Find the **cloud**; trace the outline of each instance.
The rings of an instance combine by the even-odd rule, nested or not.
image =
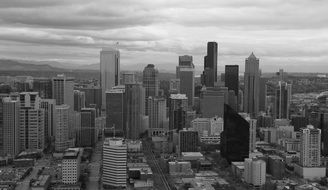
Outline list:
[[[260,58],[262,69],[270,71],[278,65],[288,68],[296,69],[295,64],[307,65],[315,62],[319,69],[325,68],[328,53],[328,14],[326,10],[328,2],[321,0],[255,0],[251,1],[239,0],[226,1],[222,0],[138,0],[110,0],[58,0],[54,1],[34,0],[1,0],[0,5],[0,57],[8,57],[15,58],[60,60],[82,64],[99,62],[99,51],[101,47],[112,46],[118,42],[121,53],[122,63],[134,65],[136,63],[152,63],[160,65],[164,63],[174,70],[178,55],[189,54],[194,56],[195,64],[202,68],[203,57],[206,53],[206,41],[217,41],[219,45],[219,68],[226,64],[238,64],[243,68],[245,58],[253,51]]]

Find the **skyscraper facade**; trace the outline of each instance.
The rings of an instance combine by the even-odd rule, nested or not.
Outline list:
[[[217,69],[218,51],[218,44],[215,42],[208,42],[207,45],[207,54],[204,58],[204,71],[202,75],[202,84],[206,86],[207,87],[214,87],[214,85],[217,81]]]
[[[56,105],[60,105],[65,104],[69,105],[71,110],[73,110],[74,106],[74,78],[69,78],[67,77],[63,74],[59,75],[58,75],[52,79],[52,85],[53,99],[57,100],[56,101]]]
[[[246,120],[233,109],[225,103],[224,108],[224,130],[221,134],[221,155],[226,158],[228,162],[242,161],[249,156],[249,139],[250,135],[249,124]]]
[[[44,108],[44,123],[45,127],[44,129],[45,135],[44,133],[45,138],[45,142],[47,145],[51,143],[51,141],[55,135],[56,124],[55,111],[56,104],[55,99],[41,99],[41,103],[40,105],[43,110]]]
[[[170,95],[169,104],[169,130],[175,129],[174,122],[175,121],[174,116],[174,111],[179,109],[181,107],[183,111],[187,111],[188,109],[188,99],[186,95],[184,94],[172,94]]]
[[[149,133],[152,134],[152,133],[157,131],[158,130],[162,131],[164,128],[164,122],[166,121],[167,117],[166,103],[166,99],[161,97],[149,97],[148,99],[148,103],[149,109],[148,107],[149,114],[148,112],[149,120]]]
[[[39,96],[43,99],[51,99],[53,94],[52,93],[52,80],[49,78],[34,78],[33,81],[33,91],[39,92]]]
[[[100,80],[102,92],[102,109],[105,109],[106,105],[106,99],[105,92],[108,90],[113,89],[111,88],[120,84],[120,53],[117,49],[107,48],[103,48],[101,52],[100,53],[100,72],[101,76]]]
[[[305,128],[301,129],[301,142],[300,161],[300,165],[304,167],[319,167],[321,164],[321,156],[320,151],[321,151],[320,147],[321,143],[321,130],[317,129],[310,125],[309,125]]]
[[[74,111],[79,111],[77,112],[81,111],[81,109],[85,107],[85,92],[77,90],[72,91],[74,92]]]
[[[228,90],[233,90],[236,97],[237,96],[238,98],[239,88],[239,66],[237,65],[226,65],[225,68],[225,87],[228,87]]]
[[[183,152],[197,152],[198,150],[198,132],[196,131],[182,130],[180,131],[179,132],[179,147],[180,153]]]
[[[66,150],[69,146],[69,105],[63,104],[62,105],[58,105],[55,107],[56,111],[55,116],[56,120],[55,139],[55,150],[59,152],[62,152]]]
[[[260,75],[259,68],[259,59],[255,57],[255,56],[252,52],[251,54],[245,61],[244,85],[245,86],[244,95],[244,112],[250,113],[250,114],[252,118],[257,116],[259,109],[259,79]]]
[[[289,119],[290,106],[291,100],[291,92],[292,88],[291,84],[281,81],[280,80],[276,89],[276,93],[275,100],[276,100],[275,107],[275,115],[274,113],[275,118],[280,119]]]
[[[192,56],[185,55],[183,56],[179,56],[179,66],[177,66],[176,71],[176,78],[179,79],[180,79],[180,93],[182,94],[186,94],[186,95],[188,98],[188,105],[192,107],[194,104],[195,84],[194,80],[195,76],[194,77],[195,73],[194,65],[192,61]]]
[[[81,139],[80,146],[85,147],[91,147],[95,146],[96,138],[96,130],[95,126],[96,112],[95,108],[82,108],[81,111]]]
[[[145,104],[146,102],[145,109],[145,114],[148,115],[148,97],[152,96],[153,97],[159,96],[158,95],[159,90],[158,71],[153,64],[149,64],[144,68],[143,73],[143,86],[145,89]]]

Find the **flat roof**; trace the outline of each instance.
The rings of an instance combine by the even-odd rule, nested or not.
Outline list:
[[[199,152],[182,152],[182,154],[181,152],[182,156],[188,156],[186,157],[191,156],[197,156],[204,157],[202,156],[204,155]]]

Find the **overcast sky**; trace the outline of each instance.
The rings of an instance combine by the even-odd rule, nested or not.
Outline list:
[[[324,0],[91,0],[0,0],[0,58],[7,58],[37,60],[53,60],[64,62],[82,64],[91,64],[99,62],[99,52],[102,46],[112,46],[118,41],[121,54],[121,64],[126,66],[153,63],[160,69],[174,70],[177,64],[179,55],[193,55],[195,64],[200,70],[203,65],[203,57],[206,53],[206,41],[216,41],[219,45],[219,71],[223,71],[224,65],[229,64],[238,64],[243,72],[245,59],[252,51],[260,60],[260,67],[265,72],[275,71],[281,68],[290,72],[300,71],[305,72],[311,71],[328,72],[328,1]]]

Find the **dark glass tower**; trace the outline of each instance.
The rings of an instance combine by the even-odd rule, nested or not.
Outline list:
[[[207,45],[207,54],[204,58],[204,71],[202,75],[202,84],[206,86],[207,87],[214,87],[214,83],[217,82],[217,68],[218,50],[218,44],[215,42],[208,42]]]
[[[221,134],[221,156],[227,159],[229,163],[236,161],[242,161],[249,156],[249,123],[240,115],[233,109],[229,105],[225,104],[224,107],[224,130]]]
[[[235,94],[235,96],[238,96],[239,90],[239,66],[237,65],[226,65],[225,68],[225,87],[228,87],[228,90],[233,90]]]

